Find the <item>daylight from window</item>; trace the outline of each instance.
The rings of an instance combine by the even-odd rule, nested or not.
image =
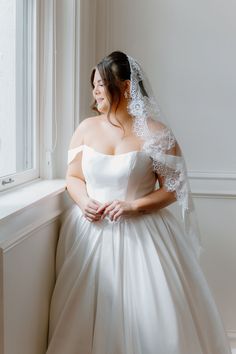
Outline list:
[[[16,0],[0,0],[0,157],[0,176],[2,176],[15,173],[17,169],[17,164],[16,157],[17,159],[16,146],[16,110]]]
[[[35,107],[36,79],[35,50],[36,46],[35,27],[35,0],[0,0],[0,178],[2,178],[0,188],[12,182],[17,183],[18,178],[22,182],[26,180],[22,175],[27,174],[29,179],[31,178],[30,171],[35,170],[36,158],[36,120]],[[7,179],[10,175],[14,178]]]

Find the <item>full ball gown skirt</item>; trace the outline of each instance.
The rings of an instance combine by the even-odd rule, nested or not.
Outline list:
[[[64,215],[59,237],[56,259],[56,282],[51,301],[49,324],[48,347],[46,354],[227,354],[231,353],[229,344],[220,314],[198,261],[183,235],[183,229],[173,214],[166,208],[144,215],[120,218],[116,221],[111,221],[108,216],[103,220],[91,223],[85,218],[77,205],[73,205]],[[135,151],[118,155],[106,155],[98,152],[84,144],[77,152],[82,152],[82,166],[88,193],[93,198],[101,202],[115,199],[126,200],[133,200],[151,192],[155,186],[155,179],[150,158],[143,152]]]

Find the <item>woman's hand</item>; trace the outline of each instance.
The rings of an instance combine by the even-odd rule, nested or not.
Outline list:
[[[101,219],[102,213],[103,212],[98,212],[98,208],[102,205],[99,202],[91,198],[86,198],[84,202],[81,203],[80,207],[82,211],[85,218],[91,222],[97,221]]]
[[[107,202],[100,206],[97,210],[98,216],[102,212],[101,220],[102,219],[106,218],[104,217],[109,214],[110,219],[116,221],[120,216],[129,215],[136,215],[140,213],[136,210],[136,209],[133,202],[130,202],[118,200],[114,200],[114,201]]]

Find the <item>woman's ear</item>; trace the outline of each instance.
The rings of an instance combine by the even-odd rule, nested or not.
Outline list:
[[[130,91],[131,81],[129,80],[125,80],[125,88],[129,93]]]
[[[126,98],[130,97],[130,91],[131,81],[129,80],[125,80],[123,84],[124,85],[123,87]]]

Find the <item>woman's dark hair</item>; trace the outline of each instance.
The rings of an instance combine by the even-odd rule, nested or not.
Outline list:
[[[90,79],[92,87],[94,88],[94,82],[93,84],[96,68],[97,68],[102,79],[109,94],[110,100],[110,108],[108,114],[108,119],[110,123],[114,125],[119,127],[118,125],[114,124],[110,121],[110,114],[113,103],[116,103],[116,111],[119,105],[121,97],[120,83],[126,80],[130,80],[131,71],[128,58],[126,54],[120,51],[115,51],[110,54],[101,60],[97,65],[92,71],[91,75],[91,79]],[[94,101],[91,107],[92,109],[100,114],[98,110],[96,105],[96,101]],[[143,93],[147,95],[141,81],[140,86]]]

